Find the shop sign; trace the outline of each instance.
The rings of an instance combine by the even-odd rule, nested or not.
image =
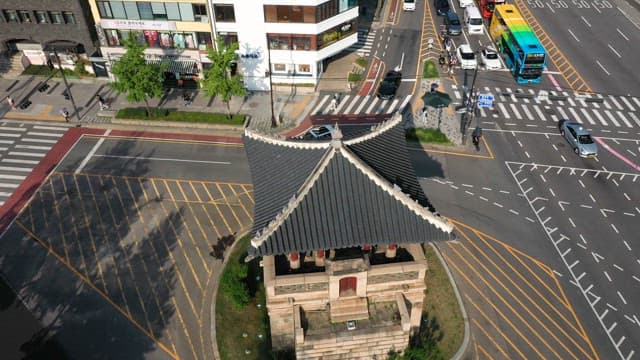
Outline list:
[[[101,20],[100,23],[102,28],[111,29],[120,29],[143,30],[176,30],[176,23],[172,21],[157,21],[135,20]]]

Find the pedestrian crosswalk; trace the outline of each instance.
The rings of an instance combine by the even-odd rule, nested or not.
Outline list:
[[[390,114],[396,111],[402,111],[411,99],[411,94],[404,97],[399,97],[389,100],[382,100],[374,95],[361,96],[348,94],[343,96],[335,102],[333,100],[333,95],[324,95],[319,98],[312,108],[311,115],[348,114]]]
[[[597,94],[583,95],[577,95],[566,92],[558,92],[550,91],[544,97],[532,89],[491,88],[485,87],[477,90],[482,94],[494,94],[494,103],[492,108],[479,107],[478,112],[480,119],[489,119],[502,120],[508,124],[522,123],[529,124],[536,122],[556,122],[562,119],[570,119],[589,126],[605,127],[640,130],[640,98],[629,96],[618,96]],[[454,101],[463,102],[463,91],[460,87],[453,85],[452,93]]]
[[[57,125],[43,125],[27,124],[19,122],[0,121],[0,206],[4,203],[31,172],[40,161],[56,143],[59,139],[67,130],[69,126]]]
[[[357,42],[346,49],[346,51],[353,52],[357,52],[361,56],[367,57],[371,54],[371,49],[373,45],[376,33],[375,29],[370,31],[371,30],[365,29],[367,30],[358,30],[358,38]]]

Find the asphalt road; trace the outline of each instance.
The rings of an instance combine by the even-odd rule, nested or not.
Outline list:
[[[12,319],[11,323],[20,324],[11,343],[24,344],[20,350],[28,354],[41,353],[44,358],[111,358],[184,359],[213,358],[212,319],[211,309],[216,281],[222,267],[222,259],[210,253],[217,239],[247,232],[252,222],[252,197],[244,151],[238,144],[162,139],[107,138],[87,136],[79,141],[41,186],[1,239],[0,250],[3,275],[32,315],[16,312],[23,320]],[[30,327],[34,319],[45,327],[34,334]]]

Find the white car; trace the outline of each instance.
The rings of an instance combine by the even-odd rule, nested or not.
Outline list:
[[[319,125],[321,126],[316,126],[309,130],[309,134],[312,139],[320,140],[323,139],[330,139],[333,132],[335,128],[331,125]]]
[[[469,44],[463,44],[458,47],[456,52],[457,58],[459,64],[461,69],[475,69],[477,66],[477,60],[475,54],[471,48]]]
[[[472,0],[459,0],[459,7],[464,8],[468,6],[470,6],[474,5],[474,1]]]
[[[497,51],[492,47],[485,47],[480,51],[481,64],[488,70],[494,70],[501,69],[502,65],[500,61],[500,57]]]

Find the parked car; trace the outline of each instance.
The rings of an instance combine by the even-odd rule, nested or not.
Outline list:
[[[446,30],[448,35],[452,35],[454,36],[462,34],[462,25],[460,20],[457,14],[452,11],[450,11],[445,14],[444,19],[444,25],[446,26]]]
[[[377,95],[380,99],[386,100],[391,99],[394,97],[399,86],[401,81],[402,75],[400,72],[393,70],[387,73],[378,88]]]
[[[474,1],[472,0],[459,0],[459,5],[461,8],[465,8],[465,7],[474,5]]]
[[[462,44],[457,48],[456,55],[459,64],[462,69],[475,69],[477,66],[477,60],[475,54],[471,48],[469,44]]]
[[[480,53],[481,64],[487,69],[490,70],[502,69],[502,65],[500,61],[500,57],[496,50],[493,47],[489,46],[482,49]]]
[[[568,119],[561,119],[558,124],[560,133],[572,147],[575,153],[581,157],[590,158],[597,156],[597,146],[590,134],[581,124],[571,121]]]
[[[406,11],[415,11],[415,0],[403,0],[403,10]]]
[[[309,134],[312,139],[318,139],[316,140],[326,139],[330,138],[335,128],[331,125],[319,125],[321,126],[316,126],[309,130]]]
[[[443,16],[444,15],[449,11],[450,11],[450,7],[448,1],[449,0],[434,0],[434,6],[436,10],[437,15]]]

